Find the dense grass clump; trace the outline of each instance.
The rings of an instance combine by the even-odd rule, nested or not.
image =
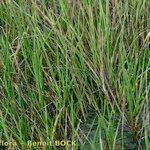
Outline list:
[[[82,149],[97,150],[101,149],[108,150],[124,150],[128,149],[137,150],[150,150],[150,0],[129,0],[125,1],[117,0],[50,0],[1,0],[0,5],[0,141],[0,147],[5,147],[16,150],[27,149],[45,149],[49,150],[54,149]],[[73,142],[72,146],[61,146],[54,143],[57,141],[70,140]],[[33,142],[41,142],[42,144],[33,144]],[[52,143],[44,145],[43,142]]]

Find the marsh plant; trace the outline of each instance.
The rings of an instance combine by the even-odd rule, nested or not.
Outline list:
[[[118,0],[36,0],[1,0],[0,3],[0,135],[1,143],[14,141],[17,144],[0,145],[2,147],[18,150],[25,149],[72,149],[76,150],[80,149],[99,150],[150,150],[150,0],[128,0],[124,1]],[[71,146],[52,145],[43,146],[38,144],[29,147],[26,142],[30,140],[32,142],[48,141],[52,142],[64,140],[76,141],[76,144]]]

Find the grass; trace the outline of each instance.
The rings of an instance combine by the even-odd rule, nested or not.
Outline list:
[[[63,1],[29,0],[24,1],[18,0],[2,0],[0,3],[0,109],[0,136],[1,142],[8,142],[10,145],[0,143],[1,148],[5,146],[9,149],[44,149],[48,150],[53,149],[99,149],[109,150],[126,149],[141,149],[150,150],[150,144],[150,66],[150,2],[147,0],[118,1],[82,0],[84,1],[74,0]],[[72,147],[65,146],[61,147],[56,144],[45,146],[36,145],[29,146],[27,143],[29,140],[33,142],[45,142],[49,141],[54,142],[64,140],[71,140],[76,142]],[[16,142],[15,146],[9,142],[11,141]]]

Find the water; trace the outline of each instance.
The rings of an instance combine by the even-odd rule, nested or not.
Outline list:
[[[86,116],[86,121],[81,124],[80,128],[81,128],[80,132],[80,136],[82,140],[80,142],[82,146],[78,149],[87,149],[91,148],[92,149],[100,150],[100,143],[99,138],[101,135],[102,142],[101,140],[104,149],[108,150],[108,146],[106,141],[106,136],[105,132],[103,128],[98,129],[98,117],[97,113],[94,109],[90,108],[89,107]],[[114,126],[113,128],[115,133],[118,127],[118,134],[116,139],[115,148],[117,150],[122,150],[122,143],[124,143],[124,150],[145,150],[145,148],[144,139],[139,145],[138,143],[138,139],[135,139],[131,130],[131,129],[128,124],[125,120],[122,126],[121,121],[121,115],[118,113],[117,113],[113,115],[112,124],[114,121]],[[93,141],[95,141],[94,144],[92,142],[95,137],[98,138]],[[90,145],[94,145],[94,147],[92,148],[92,146]],[[122,131],[124,132],[121,132]],[[99,134],[100,133],[102,134]],[[91,141],[91,144],[90,143]]]

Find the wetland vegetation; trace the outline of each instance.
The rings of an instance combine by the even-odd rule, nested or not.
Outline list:
[[[23,149],[49,150],[58,149],[63,150],[67,149],[80,150],[150,150],[150,0],[47,0],[1,0],[0,3],[0,138],[1,142],[0,149],[20,150]],[[33,142],[47,141],[56,142],[54,141],[68,140],[75,141],[75,145],[70,146],[50,145],[26,145],[29,140]],[[11,144],[7,145],[3,142],[15,142],[16,144]]]

